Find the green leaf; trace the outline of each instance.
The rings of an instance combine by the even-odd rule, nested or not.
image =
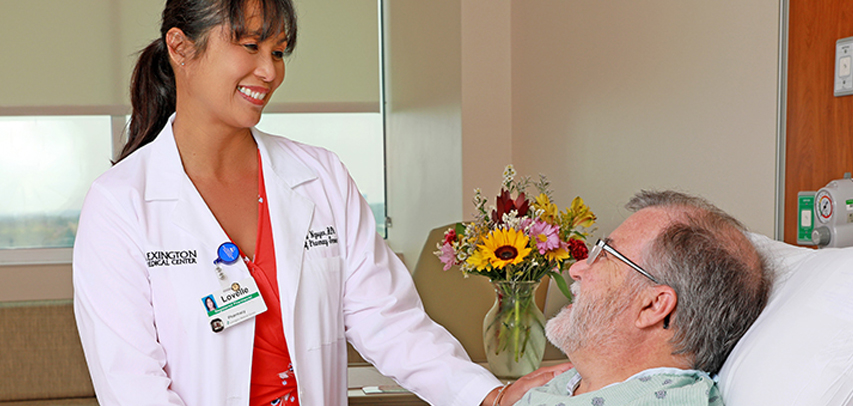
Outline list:
[[[466,235],[465,234],[465,227],[464,223],[456,223],[455,227],[455,231],[457,235],[462,236]]]
[[[554,271],[549,271],[548,274],[556,283],[560,291],[572,302],[572,295],[563,276],[561,274]]]

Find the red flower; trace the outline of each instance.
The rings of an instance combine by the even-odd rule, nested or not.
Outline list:
[[[449,244],[456,241],[457,237],[457,235],[455,229],[450,229],[444,233],[444,239],[442,245]]]
[[[492,221],[499,225],[503,223],[503,215],[514,210],[517,212],[517,216],[520,217],[527,215],[529,209],[529,205],[524,193],[520,193],[514,201],[509,192],[503,188],[501,194],[497,197],[496,204],[496,209],[492,211]]]
[[[588,256],[588,249],[586,245],[583,241],[573,238],[568,240],[568,248],[571,254],[572,258],[578,261],[586,259]]]

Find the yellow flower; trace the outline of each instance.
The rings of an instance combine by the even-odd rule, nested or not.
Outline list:
[[[546,194],[542,193],[535,199],[534,208],[538,210],[543,210],[543,211],[539,218],[544,221],[550,224],[555,224],[558,217],[559,211],[558,206],[550,202],[550,200]]]
[[[478,271],[482,271],[490,263],[488,258],[485,253],[482,249],[476,249],[473,254],[466,259],[466,262],[477,269]]]
[[[548,260],[553,261],[562,261],[566,260],[570,258],[570,252],[565,248],[561,247],[550,251],[546,251],[544,255]]]
[[[520,263],[532,250],[528,246],[529,238],[523,234],[523,232],[512,229],[496,229],[489,234],[484,240],[484,245],[478,245],[478,252],[482,251],[493,267],[500,269],[507,265]]]
[[[596,220],[596,216],[592,213],[587,205],[585,205],[583,199],[577,196],[572,202],[570,214],[573,219],[572,223],[572,227],[590,227]]]

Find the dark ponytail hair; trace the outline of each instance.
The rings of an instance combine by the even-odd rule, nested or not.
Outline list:
[[[156,138],[176,108],[176,95],[175,78],[165,40],[167,32],[174,27],[181,29],[186,37],[194,43],[195,52],[192,57],[197,58],[206,50],[207,35],[212,28],[220,24],[227,24],[231,27],[232,38],[236,40],[248,35],[259,35],[261,41],[284,33],[287,45],[284,54],[291,54],[296,44],[296,15],[291,0],[168,0],[162,15],[160,37],[142,50],[132,75],[130,92],[132,111],[127,140],[116,163]],[[250,32],[246,24],[245,9],[256,4],[264,19],[260,32]]]

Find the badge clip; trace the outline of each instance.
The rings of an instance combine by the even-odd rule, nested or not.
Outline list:
[[[217,259],[213,261],[214,263],[218,278],[222,281],[226,281],[226,276],[220,265],[222,263],[230,265],[237,261],[239,257],[239,248],[233,242],[225,242],[218,247],[217,254]]]

